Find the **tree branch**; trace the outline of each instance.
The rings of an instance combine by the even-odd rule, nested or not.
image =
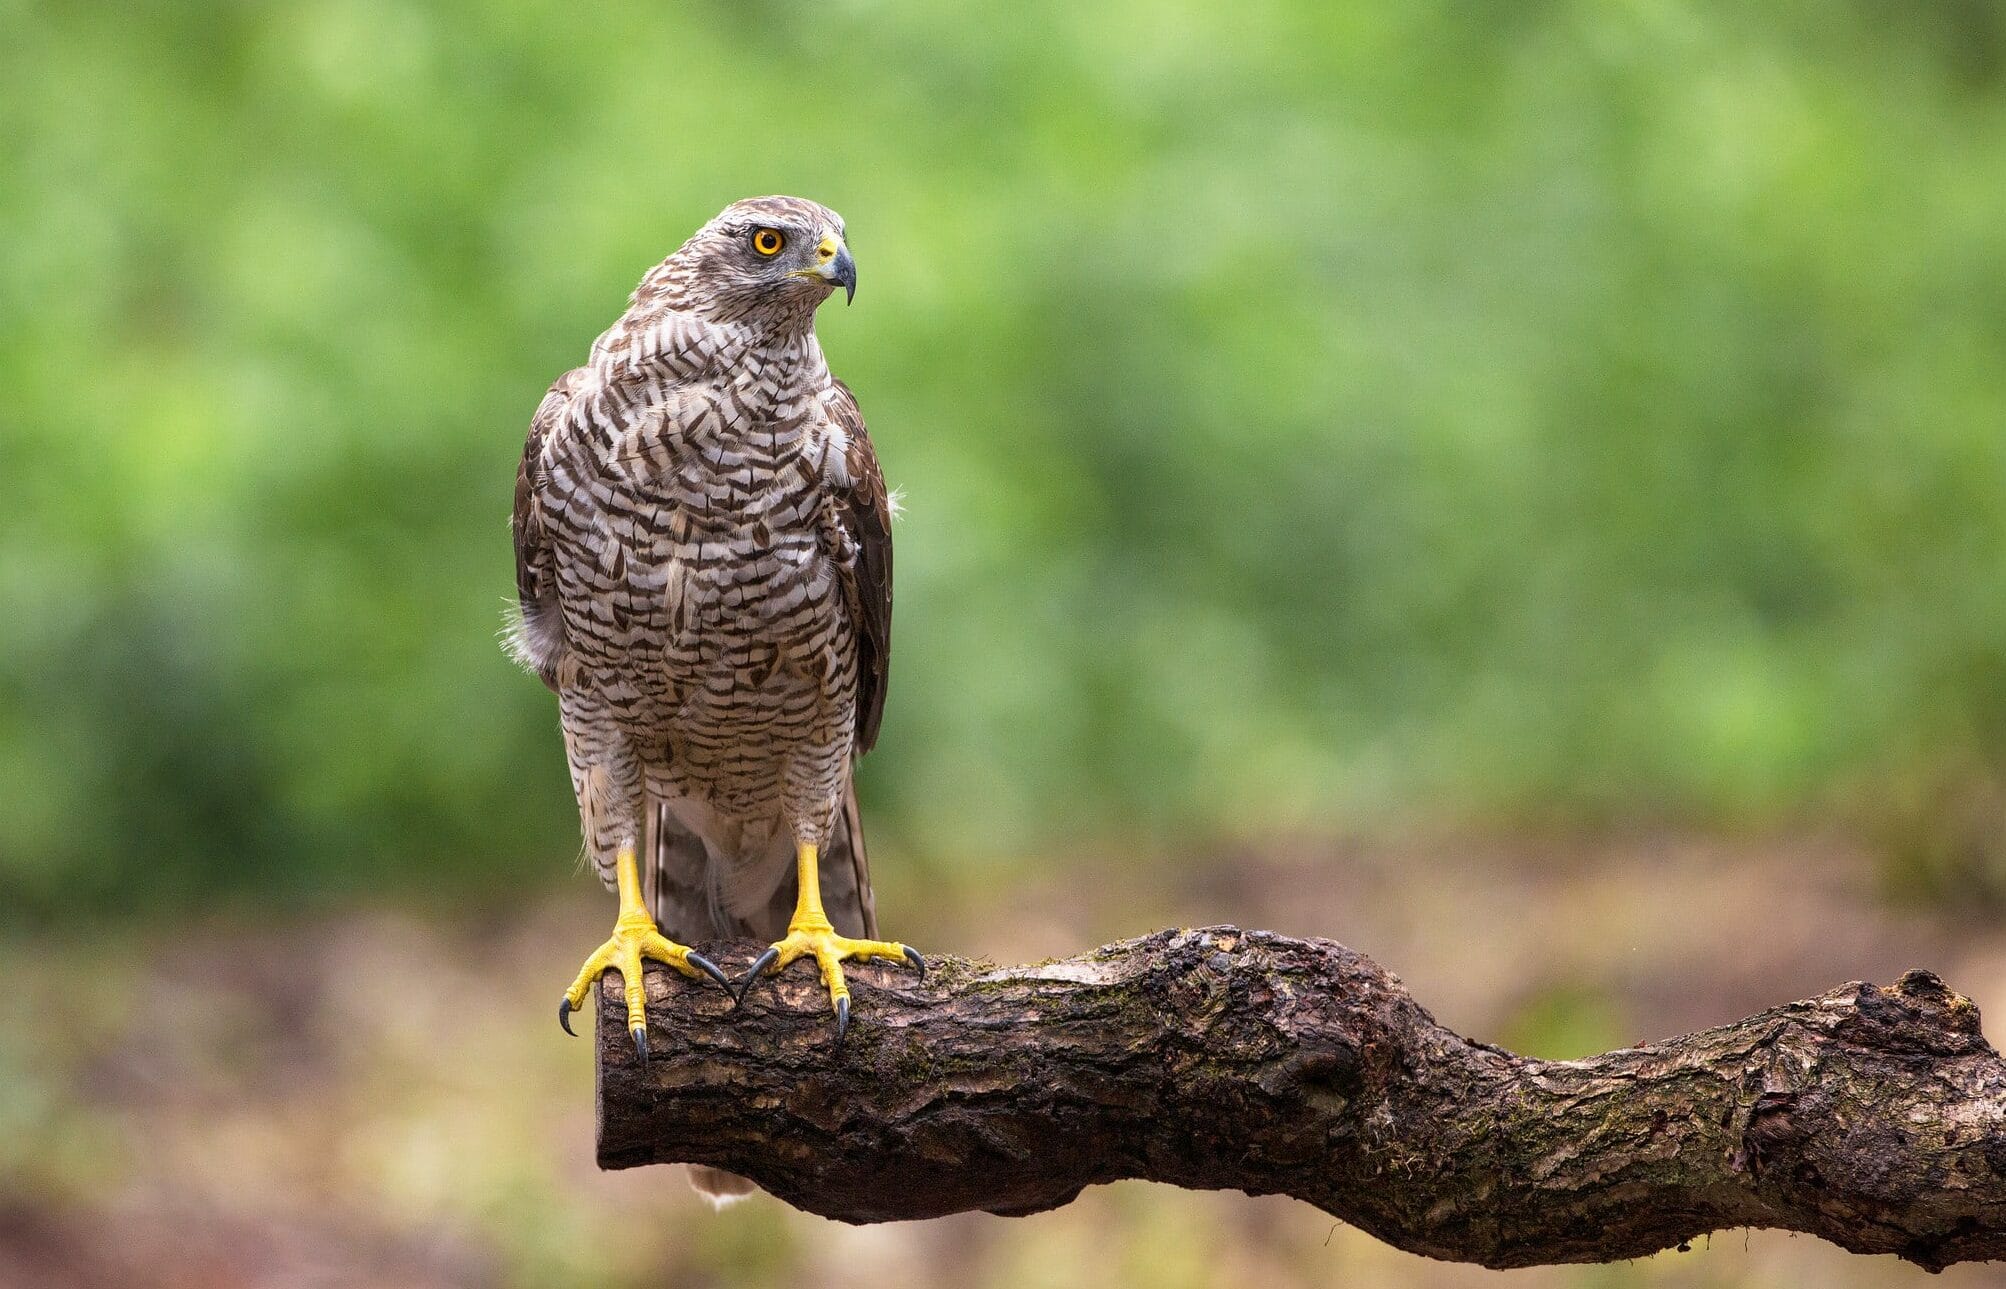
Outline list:
[[[2006,1256],[2006,1067],[1981,1035],[1977,1008],[1922,971],[1885,988],[1857,983],[1717,1029],[1577,1061],[1536,1061],[1460,1037],[1438,1025],[1391,974],[1341,945],[1223,927],[1157,934],[1044,965],[996,969],[938,958],[924,985],[893,967],[851,966],[856,1022],[838,1049],[826,994],[804,967],[759,984],[736,1015],[724,994],[659,970],[648,973],[652,1066],[637,1063],[616,994],[599,1005],[599,1161],[606,1169],[687,1160],[739,1172],[795,1206],[852,1223],[929,1217],[971,1209],[1023,1215],[1068,1203],[1085,1186],[1126,1178],[1296,1196],[1405,1250],[1497,1267],[1636,1258],[1727,1226],[1810,1232],[1858,1253],[1893,1253],[1929,1268]],[[742,970],[757,946],[729,945],[716,958]]]

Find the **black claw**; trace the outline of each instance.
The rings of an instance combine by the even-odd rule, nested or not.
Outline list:
[[[840,1046],[844,1039],[849,1022],[849,997],[838,998],[836,1005],[837,1017],[837,1024],[836,1043]]]
[[[705,973],[729,994],[735,994],[731,982],[724,972],[708,959],[698,953],[692,952],[687,955],[687,961]]]
[[[926,973],[926,967],[923,957],[915,950],[909,946],[903,946],[904,959],[917,971],[919,981],[923,983]]]
[[[644,1070],[648,1069],[650,1057],[646,1031],[644,1026],[636,1026],[631,1031],[634,1044],[641,1064]]]
[[[769,947],[752,965],[743,977],[735,997],[735,1005],[741,1005],[750,988],[764,969],[778,959],[778,948]]]
[[[569,1023],[569,1018],[572,1008],[568,997],[560,1001],[558,1012],[560,1024],[566,1033],[576,1037],[575,1031],[573,1031]]]

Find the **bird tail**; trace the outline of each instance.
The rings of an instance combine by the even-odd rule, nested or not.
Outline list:
[[[748,938],[774,940],[785,934],[796,903],[798,887],[790,850],[773,857],[786,865],[783,877],[764,906],[736,915],[722,907],[716,878],[730,862],[677,820],[667,806],[656,802],[648,813],[654,836],[646,849],[654,861],[643,869],[644,897],[665,936],[691,943],[704,938]],[[877,939],[877,919],[861,819],[853,783],[847,786],[820,858],[821,896],[826,911],[839,934]]]
[[[861,929],[859,933],[863,938],[876,939],[879,934],[863,829],[853,778],[845,787],[845,792],[829,842],[827,866],[830,870],[843,869],[846,877],[850,904]],[[829,881],[825,877],[823,894],[826,906],[829,899]]]
[[[701,838],[679,824],[666,806],[657,802],[649,812],[654,835],[649,850],[653,861],[644,875],[644,897],[665,934],[678,939],[694,939],[701,930],[713,936],[747,936],[770,940],[784,935],[796,901],[798,883],[791,870],[766,907],[747,918],[732,917],[719,908],[710,852]],[[822,896],[825,909],[839,933],[876,939],[878,928],[859,808],[853,782],[847,786],[822,857]],[[709,1166],[691,1165],[687,1172],[693,1188],[720,1209],[755,1192],[757,1184],[735,1174]]]
[[[840,935],[877,939],[877,921],[859,808],[853,782],[847,785],[819,859],[820,893],[825,912]],[[722,934],[747,935],[770,941],[785,935],[797,902],[798,882],[790,850],[785,876],[764,908],[718,931]]]
[[[753,1194],[759,1188],[752,1181],[724,1170],[702,1165],[690,1165],[687,1170],[689,1182],[698,1194],[709,1200],[715,1209],[722,1209]]]

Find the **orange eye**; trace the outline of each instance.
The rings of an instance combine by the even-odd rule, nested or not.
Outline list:
[[[752,247],[760,255],[769,257],[778,254],[785,246],[785,238],[778,230],[770,228],[761,228],[754,233],[751,240]]]

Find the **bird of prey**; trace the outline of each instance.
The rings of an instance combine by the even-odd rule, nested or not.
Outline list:
[[[520,616],[511,635],[515,655],[555,690],[588,857],[620,900],[613,935],[590,955],[558,1007],[563,1026],[605,969],[623,975],[628,1027],[642,1061],[648,1058],[642,960],[654,958],[692,978],[732,983],[682,939],[748,935],[773,941],[737,987],[812,957],[830,994],[840,1041],[850,1015],[844,960],[889,959],[925,971],[918,952],[878,938],[852,766],[875,742],[886,692],[891,604],[890,508],[882,476],[854,396],[828,369],[814,330],[816,310],[838,287],[854,298],[856,271],[840,216],[811,200],[771,195],[732,203],[641,280],[625,313],[593,345],[588,362],[555,381],[532,418],[518,475],[513,520]]]

